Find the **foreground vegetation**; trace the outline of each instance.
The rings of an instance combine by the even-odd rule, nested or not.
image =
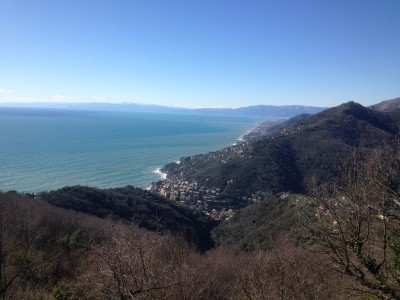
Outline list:
[[[316,299],[322,296],[332,298],[339,295],[332,287],[326,286],[327,282],[340,280],[316,262],[310,253],[300,248],[295,248],[290,241],[282,242],[271,252],[236,253],[224,247],[214,249],[204,254],[199,253],[180,238],[140,229],[136,225],[99,218],[51,206],[38,199],[33,199],[13,194],[1,194],[0,236],[1,246],[1,277],[0,294],[3,299],[268,299],[275,298],[288,299],[302,295],[307,298]]]
[[[400,155],[397,147],[386,147],[375,151],[367,160],[360,162],[356,154],[342,171],[343,176],[328,186],[316,186],[313,196],[280,194],[268,201],[261,202],[247,208],[231,220],[213,230],[219,246],[202,253],[181,236],[171,234],[170,230],[150,230],[139,227],[135,220],[119,219],[112,215],[98,217],[54,206],[40,199],[14,193],[0,193],[0,295],[2,299],[341,299],[346,298],[365,299],[400,299],[400,207],[399,202]]]

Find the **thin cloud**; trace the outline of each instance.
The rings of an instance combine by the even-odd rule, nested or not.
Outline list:
[[[54,100],[59,101],[66,101],[73,100],[73,97],[65,95],[56,95],[54,98]]]
[[[91,100],[98,102],[106,102],[107,100],[107,99],[102,97],[96,96],[95,96],[91,98],[93,99]]]

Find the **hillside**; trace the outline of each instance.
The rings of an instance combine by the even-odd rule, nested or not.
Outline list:
[[[282,239],[293,238],[295,235],[294,229],[296,224],[294,213],[295,211],[294,207],[297,202],[301,202],[306,197],[298,195],[290,195],[282,193],[274,196],[268,199],[248,206],[238,211],[233,218],[223,222],[217,227],[213,229],[213,236],[217,244],[231,247],[246,251],[253,251],[257,249],[269,250],[274,248],[278,240]]]
[[[298,122],[303,119],[307,118],[311,116],[311,114],[300,114],[295,116],[288,119],[276,118],[258,123],[256,127],[247,132],[242,138],[243,141],[250,142],[261,138],[267,135],[270,135],[280,131],[280,130],[285,128]]]
[[[251,197],[258,192],[269,195],[285,191],[300,193],[306,192],[310,181],[324,182],[335,176],[339,166],[345,161],[348,154],[356,148],[362,149],[366,152],[375,147],[392,141],[398,131],[398,125],[399,115],[378,112],[355,103],[349,102],[300,120],[274,133],[252,142],[241,144],[203,155],[182,158],[180,164],[174,163],[168,164],[163,170],[168,173],[168,178],[172,180],[181,179],[189,181],[195,181],[200,185],[211,188],[220,189],[225,197],[240,199],[244,197]]]
[[[190,247],[179,238],[142,229],[130,222],[115,221],[108,218],[101,218],[50,205],[41,200],[14,193],[0,193],[0,295],[0,299],[52,299],[56,300],[75,299],[158,299],[162,300],[185,299],[191,300],[226,299],[246,299],[247,295],[255,299],[278,299],[282,292],[312,299],[343,299],[343,292],[336,289],[336,284],[345,287],[346,282],[340,281],[320,264],[315,263],[315,257],[301,248],[295,249],[287,244],[283,246],[276,245],[276,252],[254,253],[235,253],[223,247],[201,254]],[[62,194],[76,197],[76,187],[74,193],[69,194],[65,191],[58,191]],[[263,297],[264,291],[268,291],[268,297]],[[293,277],[304,279],[293,281]],[[254,288],[256,282],[263,283]]]
[[[371,109],[383,112],[399,112],[400,110],[400,97],[398,98],[396,98],[388,100],[383,101],[377,104],[371,106]]]
[[[211,220],[204,215],[195,212],[189,209],[166,200],[166,199],[141,189],[128,186],[122,188],[102,189],[80,186],[74,186],[72,187],[65,187],[58,190],[39,194],[41,199],[53,205],[64,208],[70,209],[103,218],[110,218],[114,220],[124,220],[135,223],[140,227],[159,232],[168,231],[175,235],[181,236],[190,243],[195,245],[203,250],[211,248],[213,245],[210,235],[210,231],[214,224]]]

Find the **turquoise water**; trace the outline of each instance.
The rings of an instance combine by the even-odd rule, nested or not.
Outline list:
[[[180,157],[213,151],[234,143],[238,137],[254,126],[257,120],[249,118],[218,116],[145,113],[103,112],[56,110],[44,110],[0,108],[0,191],[16,190],[22,192],[34,192],[51,190],[70,185],[89,185],[103,188],[130,185],[145,188],[162,177],[155,171],[171,161],[177,161]]]

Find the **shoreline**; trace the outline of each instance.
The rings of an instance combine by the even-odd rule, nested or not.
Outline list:
[[[157,168],[151,172],[154,173],[158,175],[159,177],[160,175],[160,180],[159,178],[156,182],[159,181],[163,181],[167,179],[167,173],[165,173],[161,172],[161,168]],[[155,182],[151,182],[150,185],[145,188],[143,188],[147,191],[151,191],[155,183]]]
[[[226,146],[216,150],[214,151],[218,151],[220,150],[231,146],[235,146],[241,143],[245,143],[247,142],[246,137],[250,134],[255,130],[260,127],[261,122],[257,122],[254,127],[253,127],[242,134],[238,137],[236,139],[232,144]],[[162,181],[166,179],[168,174],[166,173],[161,172],[161,169],[164,167],[160,167],[152,171],[152,173],[156,173],[157,174],[161,177],[160,180],[162,180]],[[173,162],[179,165],[181,162],[181,160],[179,159],[171,162],[172,163]],[[146,188],[146,190],[152,187],[153,186],[153,182],[150,187]],[[201,153],[203,154],[207,154],[211,152],[213,151],[211,151],[206,153]]]
[[[236,146],[239,144],[245,143],[247,142],[246,137],[248,135],[252,132],[259,127],[260,122],[257,122],[253,128],[248,130],[243,134],[242,134],[238,137],[237,137],[235,142],[222,148],[215,150],[216,151],[229,147]],[[162,167],[154,170],[151,172],[160,176],[160,179],[155,182],[152,182],[149,186],[144,189],[150,191],[154,188],[156,182],[160,181],[164,181],[167,180],[168,173],[161,172]],[[171,163],[175,163],[179,165],[181,162],[180,158],[179,160],[172,161]],[[207,152],[206,154],[210,153],[211,152]]]
[[[156,169],[152,172],[157,174],[162,178],[160,179],[165,180],[167,177],[167,173],[165,173],[161,172],[161,168],[158,168]]]
[[[225,148],[230,147],[234,147],[244,143],[247,143],[260,137],[264,135],[267,131],[270,126],[278,124],[284,121],[287,118],[271,118],[273,119],[263,121],[259,121],[255,123],[253,127],[242,134],[237,138],[235,142],[229,145],[215,151],[219,151]],[[168,174],[161,172],[161,168],[156,169],[152,172],[157,174],[161,177],[158,181],[165,181]],[[145,190],[151,190],[154,186],[155,182],[152,182],[150,186]],[[181,163],[180,159],[173,162],[179,164]],[[202,154],[207,154],[211,152],[209,152]]]

